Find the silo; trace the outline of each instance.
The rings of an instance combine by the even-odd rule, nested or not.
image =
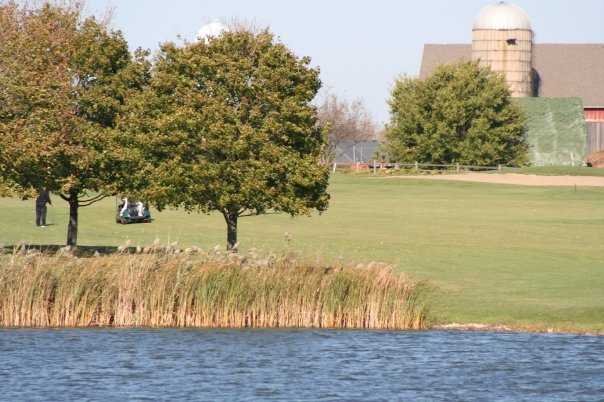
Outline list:
[[[475,21],[473,28],[472,59],[479,61],[482,66],[490,66],[492,70],[503,74],[514,97],[526,97],[533,96],[532,75],[532,61],[533,33],[529,17],[525,11],[514,5],[504,2],[500,2],[483,8]]]

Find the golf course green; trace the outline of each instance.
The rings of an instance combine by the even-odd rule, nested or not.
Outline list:
[[[526,187],[505,185],[393,179],[337,174],[330,180],[331,203],[327,213],[294,218],[284,215],[269,215],[242,219],[239,228],[241,251],[255,248],[268,252],[294,251],[309,259],[366,263],[372,261],[392,263],[399,270],[434,284],[433,315],[439,323],[506,325],[518,328],[584,331],[604,331],[604,188],[544,187]],[[79,245],[95,246],[148,245],[158,239],[163,244],[176,242],[183,247],[195,245],[205,249],[226,245],[226,230],[223,216],[195,214],[172,210],[152,211],[154,220],[151,224],[119,225],[115,223],[115,199],[109,198],[80,211]],[[33,200],[0,199],[0,243],[6,247],[22,243],[48,245],[64,244],[68,209],[66,202],[53,196],[53,206],[49,207],[48,220],[51,225],[45,228],[35,228]]]

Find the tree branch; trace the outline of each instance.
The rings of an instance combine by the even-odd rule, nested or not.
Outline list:
[[[110,195],[101,195],[88,200],[86,200],[78,203],[80,207],[86,207],[91,205],[105,198],[110,197]]]
[[[93,203],[101,200],[109,196],[109,195],[100,194],[87,200],[79,200],[80,203]]]
[[[268,212],[256,213],[250,212],[248,213],[239,215],[240,218],[247,217],[251,217],[263,215],[269,215],[278,214],[281,212],[275,211],[266,211]]]

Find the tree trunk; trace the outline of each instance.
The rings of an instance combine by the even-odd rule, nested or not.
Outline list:
[[[227,250],[233,252],[237,252],[237,227],[238,215],[237,213],[225,212],[224,214],[225,220],[227,224]]]
[[[70,192],[68,201],[69,205],[69,219],[67,233],[67,246],[75,247],[77,245],[78,225],[78,211],[79,205],[77,192]]]

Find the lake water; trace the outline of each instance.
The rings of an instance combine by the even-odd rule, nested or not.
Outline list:
[[[520,401],[524,400],[581,401],[604,401],[604,337],[494,333],[432,332],[285,331],[151,330],[0,330],[0,399],[10,401],[90,400],[95,401],[128,400],[165,400],[250,401],[263,400],[306,401],[384,401],[481,400]]]

